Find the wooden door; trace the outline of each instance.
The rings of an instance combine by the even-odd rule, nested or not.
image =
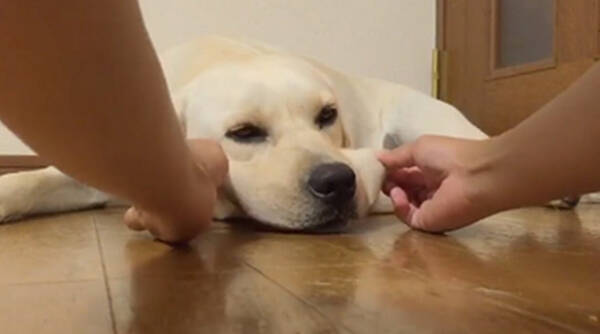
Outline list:
[[[440,97],[459,108],[467,117],[489,134],[498,134],[520,122],[566,88],[589,68],[600,56],[600,0],[438,0],[438,48],[442,50]]]

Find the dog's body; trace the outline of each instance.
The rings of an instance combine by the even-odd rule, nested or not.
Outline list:
[[[269,47],[214,37],[207,37],[178,47],[166,53],[161,60],[175,106],[188,138],[213,138],[221,143],[230,161],[230,181],[220,196],[215,218],[248,217],[275,227],[290,230],[304,230],[338,228],[353,218],[372,212],[391,212],[379,192],[383,170],[374,157],[374,150],[392,147],[411,141],[424,134],[434,134],[479,139],[486,138],[485,134],[465,119],[455,108],[406,87],[378,80],[348,76],[310,60],[293,56]],[[111,200],[110,196],[81,184],[52,168],[0,176],[0,222],[34,214],[68,211],[101,205]]]

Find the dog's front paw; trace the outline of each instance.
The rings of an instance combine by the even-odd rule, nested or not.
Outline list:
[[[579,203],[581,198],[578,196],[575,196],[571,197],[565,197],[561,199],[557,200],[554,200],[548,203],[547,206],[555,209],[564,210],[570,210],[575,208]]]
[[[16,220],[24,216],[26,212],[26,205],[27,201],[23,198],[24,190],[23,188],[19,186],[19,179],[18,174],[8,174],[0,176],[0,224]]]
[[[6,208],[4,204],[0,202],[0,224],[10,222],[19,218],[21,216],[16,212],[9,209],[11,208]]]
[[[25,212],[13,206],[8,203],[2,202],[2,199],[0,199],[0,224],[6,223],[21,219],[25,216]]]

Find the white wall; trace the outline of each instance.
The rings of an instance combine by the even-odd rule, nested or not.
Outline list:
[[[247,38],[263,41],[319,60],[335,68],[351,73],[381,78],[403,83],[429,93],[431,78],[431,52],[435,43],[435,0],[170,0],[140,0],[149,31],[158,51],[207,33]],[[4,127],[0,126],[0,154],[27,154],[29,150],[13,138]]]
[[[0,155],[27,155],[34,153],[5,127],[0,122]]]
[[[430,88],[431,72],[431,55],[435,40],[435,0],[176,0],[172,1],[158,0],[140,0],[150,33],[159,51],[205,33],[212,33],[256,39],[320,60],[334,67],[353,73],[378,77],[404,83],[427,92]]]

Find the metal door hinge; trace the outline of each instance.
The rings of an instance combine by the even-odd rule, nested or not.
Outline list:
[[[442,98],[443,85],[444,75],[444,68],[446,53],[444,50],[438,49],[437,48],[433,50],[432,59],[432,81],[431,94],[434,98],[438,99]]]

